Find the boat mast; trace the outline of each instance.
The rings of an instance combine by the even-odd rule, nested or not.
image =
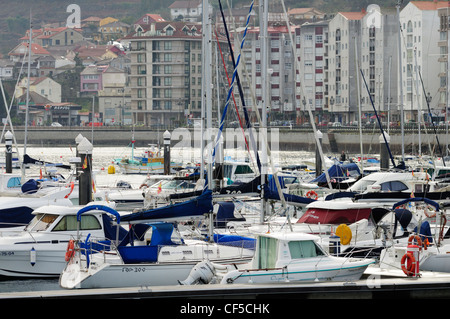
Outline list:
[[[29,100],[30,84],[31,62],[31,57],[32,35],[32,22],[31,9],[30,11],[30,25],[29,34],[28,55],[27,77],[26,105],[25,116],[24,146],[24,157],[27,153],[27,130],[28,126],[29,106]],[[22,175],[25,175],[25,163],[24,165],[22,161]]]
[[[397,12],[398,24],[399,28],[398,33],[398,53],[399,75],[399,91],[400,89],[399,96],[400,115],[401,129],[401,143],[402,161],[404,162],[405,160],[404,137],[404,120],[403,97],[403,93],[402,70],[402,65],[401,42],[401,35],[402,29],[400,19],[400,5],[402,4],[403,0],[398,0],[396,7]]]
[[[261,82],[263,86],[261,105],[261,120],[260,134],[267,136],[267,107],[269,88],[267,78],[267,64],[268,54],[267,50],[268,34],[268,0],[262,0],[262,6],[259,2],[260,22],[260,26],[261,70]],[[261,193],[262,193],[261,200],[261,207],[260,222],[263,224],[266,213],[266,201],[264,198],[264,186],[266,182],[267,166],[267,151],[264,143],[260,143],[262,160],[261,163],[261,186],[262,184]]]

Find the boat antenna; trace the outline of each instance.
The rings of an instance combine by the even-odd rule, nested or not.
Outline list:
[[[370,99],[370,101],[374,110],[375,115],[381,132],[391,160],[393,167],[396,168],[395,162],[388,143],[386,137],[385,133],[382,126],[380,119],[373,102],[372,95],[371,95],[362,69],[360,69],[360,72],[362,76],[364,83]]]
[[[424,85],[421,74],[421,72],[419,69],[418,73],[420,81],[421,81],[423,93],[426,101],[429,114],[433,128],[436,139],[436,141],[438,145],[439,151],[441,155],[444,167],[445,166],[446,166],[443,152],[440,144],[439,139],[436,128],[435,122],[433,120],[430,105],[431,100],[431,96],[429,92],[428,91],[428,95],[426,94]]]

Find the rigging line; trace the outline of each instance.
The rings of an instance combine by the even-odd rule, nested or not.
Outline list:
[[[223,129],[224,122],[228,107],[231,94],[233,91],[235,80],[236,80],[241,98],[242,104],[243,104],[244,114],[246,121],[246,127],[250,129],[250,123],[248,113],[245,107],[245,103],[243,91],[240,82],[239,76],[237,73],[237,68],[239,64],[241,56],[242,49],[244,44],[246,35],[248,30],[248,26],[253,8],[254,1],[252,1],[247,17],[245,29],[243,38],[241,42],[240,49],[237,61],[235,61],[233,50],[230,39],[222,6],[221,1],[219,1],[220,10],[224,26],[225,31],[230,49],[230,56],[231,54],[234,70],[229,90],[225,107],[223,111],[218,134],[216,138],[216,143],[214,149],[212,159],[213,164],[215,159],[215,154]],[[252,130],[249,131],[250,140],[254,149],[255,154],[258,168],[261,173],[261,164],[254,139]]]
[[[264,132],[260,134],[262,142],[264,143],[265,147],[270,163],[274,178],[277,189],[277,191],[283,206],[285,210],[287,209],[286,204],[285,198],[282,192],[280,182],[278,178],[277,173],[274,166],[270,147],[269,146],[267,140],[266,132]],[[256,110],[254,110],[256,116],[259,124],[261,128],[262,127],[262,123],[259,111],[257,108]],[[252,87],[249,88],[249,89],[251,93],[251,96],[254,107],[255,106],[257,105],[255,95],[252,89]],[[246,79],[250,78],[248,74],[247,70],[244,66],[244,71]],[[238,35],[236,35],[236,38],[238,38]],[[234,29],[236,30],[235,26]],[[231,11],[230,14],[231,16]],[[245,55],[244,58],[245,60]]]
[[[367,91],[373,108],[375,113],[376,118],[380,128],[384,140],[388,151],[389,152],[389,156],[393,165],[394,168],[397,168],[396,167],[390,148],[386,138],[385,133],[382,127],[381,122],[373,102],[373,100],[369,89],[362,69],[360,69],[360,72],[362,76],[365,86]]]
[[[237,106],[234,93],[232,93],[232,96],[236,111],[239,122],[243,135],[244,139],[250,158],[252,158],[247,138],[245,135],[244,129],[242,124],[242,120]],[[228,81],[228,85],[231,85],[231,83],[228,72],[223,55],[219,41],[218,34],[217,36],[217,31],[216,29],[214,30],[217,43],[224,68],[226,76]]]
[[[444,158],[444,155],[440,144],[439,139],[434,121],[433,120],[430,105],[430,103],[427,97],[426,96],[425,89],[421,74],[421,73],[420,69],[418,72],[422,87],[425,98],[427,105],[428,110],[431,120],[434,132],[436,139],[438,145],[439,151],[441,155],[444,167],[445,166],[446,166]]]
[[[308,113],[312,127],[315,140],[317,149],[319,150],[320,157],[322,162],[325,167],[324,172],[327,180],[328,188],[332,189],[329,173],[328,175],[328,169],[326,169],[326,164],[325,157],[322,146],[319,139],[314,119],[312,112],[311,107],[308,107]],[[297,52],[294,44],[294,40],[292,34],[285,5],[284,0],[281,0],[281,4],[282,4],[285,21],[291,45],[292,51],[294,55],[295,65],[297,66],[297,70],[300,72],[301,68],[300,61],[296,52]],[[306,95],[303,88],[303,85],[300,85],[300,92],[305,99]]]

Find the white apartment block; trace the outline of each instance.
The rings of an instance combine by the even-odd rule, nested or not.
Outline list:
[[[263,84],[261,78],[261,44],[259,38],[259,28],[249,28],[242,52],[241,64],[239,70],[239,75],[244,89],[245,101],[246,106],[254,106],[253,93],[258,107],[261,107],[260,103],[263,97],[264,92],[269,92],[269,105],[268,114],[270,120],[280,119],[289,120],[295,120],[296,116],[295,101],[296,95],[294,55],[287,26],[269,26],[268,33],[268,59],[267,63],[268,73],[268,78],[267,83]],[[292,36],[295,40],[295,30],[291,27]],[[235,48],[241,45],[235,43]],[[257,108],[248,108],[254,110]],[[237,59],[237,53],[235,55]]]
[[[438,8],[438,13],[440,22],[439,31],[440,35],[438,45],[440,54],[437,59],[440,67],[440,70],[438,76],[440,85],[438,91],[439,91],[437,99],[434,110],[432,110],[433,116],[437,117],[441,120],[445,120],[446,116],[448,113],[448,107],[450,100],[449,98],[450,96],[448,92],[449,88],[448,84],[450,75],[448,71],[448,49],[450,45],[449,39],[450,21],[450,4],[445,3]]]
[[[436,108],[441,98],[439,90],[441,86],[441,78],[437,75],[441,72],[438,60],[441,53],[438,44],[440,40],[440,32],[438,32],[440,26],[440,22],[437,11],[438,7],[448,3],[447,2],[429,1],[411,1],[402,9],[400,13],[402,56],[402,80],[405,120],[418,122],[419,108],[423,112],[427,113],[426,97],[429,91],[432,98],[430,108]],[[424,94],[420,77],[421,76],[426,93]],[[416,75],[416,67],[417,65],[419,76]]]
[[[328,87],[329,121],[336,122],[347,123],[354,120],[358,110],[356,82],[357,69],[355,55],[355,38],[358,47],[361,37],[361,21],[366,12],[338,12],[335,17],[329,21],[328,42],[328,77],[327,75]]]
[[[325,51],[328,38],[328,21],[320,21],[322,22],[306,23],[296,29],[296,50],[300,60],[298,64],[299,68],[296,81],[297,92],[296,99],[296,107],[301,115],[301,122],[309,121],[308,109],[315,111],[316,121],[321,122],[324,118],[324,112],[328,110],[328,106],[325,102],[325,97],[328,87],[325,77],[325,73],[328,66],[325,59],[326,51]]]
[[[360,85],[360,101],[362,117],[368,121],[375,112],[374,107],[383,122],[399,121],[398,92],[397,94],[398,80],[398,17],[394,14],[382,14],[377,8],[373,11],[369,12],[362,18],[361,29],[361,38],[359,42],[358,57],[360,66],[364,76],[363,79],[360,70],[357,70],[361,80]]]

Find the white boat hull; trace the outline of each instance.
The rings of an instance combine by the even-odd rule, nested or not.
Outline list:
[[[68,266],[60,278],[60,287],[69,289],[100,288],[114,288],[138,286],[146,287],[168,285],[178,285],[178,280],[182,280],[187,277],[195,263],[179,263],[167,264],[163,263],[147,264],[114,264],[106,263],[95,269],[91,267],[85,272],[79,271],[78,265],[74,264]]]
[[[328,256],[327,260],[318,258],[312,258],[306,262],[294,263],[282,268],[266,269],[252,269],[234,270],[227,273],[221,280],[220,284],[246,284],[250,283],[263,284],[281,282],[307,282],[330,281],[352,281],[360,279],[367,267],[374,262],[373,260],[347,259],[339,263],[340,258]]]
[[[67,246],[67,242],[62,244],[41,244],[33,246],[29,245],[22,249],[18,249],[16,245],[10,249],[4,246],[0,252],[0,276],[17,277],[33,277],[37,278],[54,277],[52,278],[58,277],[66,265],[65,256]],[[34,248],[34,252],[32,252],[32,248]]]

